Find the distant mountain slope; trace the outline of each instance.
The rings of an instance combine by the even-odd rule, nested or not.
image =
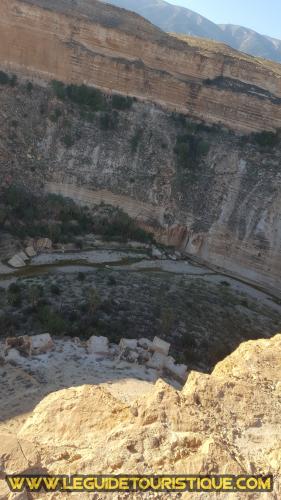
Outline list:
[[[157,26],[166,31],[212,39],[225,43],[236,49],[252,55],[261,57],[281,63],[281,41],[258,33],[248,28],[228,24],[218,25],[210,21],[206,18],[191,10],[183,7],[172,5],[162,0],[106,0],[106,2],[138,13],[146,18]]]

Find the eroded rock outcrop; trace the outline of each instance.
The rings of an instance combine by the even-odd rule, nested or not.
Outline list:
[[[217,45],[181,40],[166,34],[135,14],[92,0],[71,1],[67,0],[1,0],[0,45],[0,62],[9,68],[48,80],[55,78],[67,82],[87,83],[104,89],[109,92],[113,91],[131,95],[157,102],[171,109],[185,112],[212,122],[220,122],[237,130],[249,131],[277,128],[281,126],[281,77],[279,65],[250,57],[223,46],[218,50]]]
[[[211,375],[192,372],[181,392],[159,380],[149,393],[130,403],[119,400],[101,386],[83,386],[60,391],[49,395],[37,406],[18,434],[19,443],[24,443],[25,455],[31,468],[41,466],[54,473],[76,472],[109,473],[194,473],[273,474],[275,478],[275,492],[266,497],[274,499],[280,495],[280,434],[281,430],[280,373],[281,334],[269,340],[252,341],[241,345],[233,354],[217,365]],[[20,472],[26,465],[21,456],[16,460],[17,454],[10,453],[5,460],[4,469]],[[32,442],[35,447],[31,450],[27,444]],[[234,498],[244,498],[238,494]]]

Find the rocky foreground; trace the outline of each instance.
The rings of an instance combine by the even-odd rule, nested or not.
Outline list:
[[[281,382],[280,378],[281,360],[281,334],[269,340],[251,341],[243,344],[231,355],[217,365],[211,375],[195,372],[191,372],[182,390],[177,390],[160,379],[136,399],[115,394],[103,385],[84,385],[58,391],[50,394],[38,404],[17,433],[1,431],[0,450],[2,477],[5,473],[42,471],[52,473],[154,473],[194,473],[273,474],[275,478],[275,491],[265,495],[269,499],[280,499],[281,489],[279,481],[281,450],[280,442],[281,428]],[[170,494],[161,493],[152,498],[171,498]],[[186,498],[200,498],[200,494],[186,494]],[[86,492],[80,495],[75,493],[74,498],[88,498]],[[231,499],[246,498],[238,494],[231,494]],[[9,498],[7,490],[0,498]],[[47,498],[64,498],[56,494]],[[100,496],[88,496],[96,499]],[[248,498],[256,498],[253,494]],[[226,493],[224,498],[230,498]]]

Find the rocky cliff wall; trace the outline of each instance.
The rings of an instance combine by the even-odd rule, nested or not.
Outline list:
[[[159,241],[176,246],[211,265],[216,265],[280,294],[281,260],[281,201],[280,138],[275,145],[260,147],[249,137],[245,139],[218,127],[207,127],[149,104],[134,102],[130,110],[98,112],[85,117],[85,111],[67,101],[58,101],[50,88],[35,86],[30,91],[24,82],[14,87],[0,86],[1,133],[0,140],[0,185],[19,182],[30,186],[69,196],[78,202],[90,205],[103,201],[121,207],[144,226],[153,231]],[[189,151],[183,162],[177,151],[179,145]],[[199,147],[195,156],[194,143]]]
[[[68,82],[82,82],[102,88],[109,92],[115,91],[160,103],[165,106],[213,122],[220,122],[236,130],[247,131],[281,128],[281,74],[280,65],[256,59],[234,51],[222,45],[219,53],[217,45],[202,46],[166,35],[139,16],[96,1],[83,0],[72,2],[65,0],[58,2],[51,0],[0,0],[1,11],[0,30],[0,65],[11,69],[48,80],[55,78]]]

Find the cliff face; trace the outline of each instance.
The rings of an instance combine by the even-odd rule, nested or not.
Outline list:
[[[80,203],[91,205],[103,201],[122,208],[156,235],[158,240],[177,247],[186,252],[280,293],[281,203],[280,141],[271,147],[263,148],[248,138],[244,140],[234,134],[220,128],[207,128],[145,103],[135,102],[129,110],[94,113],[85,119],[83,110],[67,101],[59,101],[50,89],[34,86],[30,92],[25,83],[19,83],[15,88],[0,86],[1,131],[0,146],[0,184],[22,182],[29,186],[69,196]],[[177,151],[178,146],[190,148],[183,162]],[[199,149],[195,156],[194,143]]]
[[[60,0],[1,0],[0,41],[0,60],[2,66],[48,80],[55,78],[67,82],[83,82],[100,87],[109,92],[115,91],[136,96],[162,104],[167,107],[213,122],[220,122],[236,130],[247,131],[281,128],[281,71],[279,65],[249,57],[221,45],[197,42],[187,39],[181,40],[163,33],[139,16],[93,0]]]

